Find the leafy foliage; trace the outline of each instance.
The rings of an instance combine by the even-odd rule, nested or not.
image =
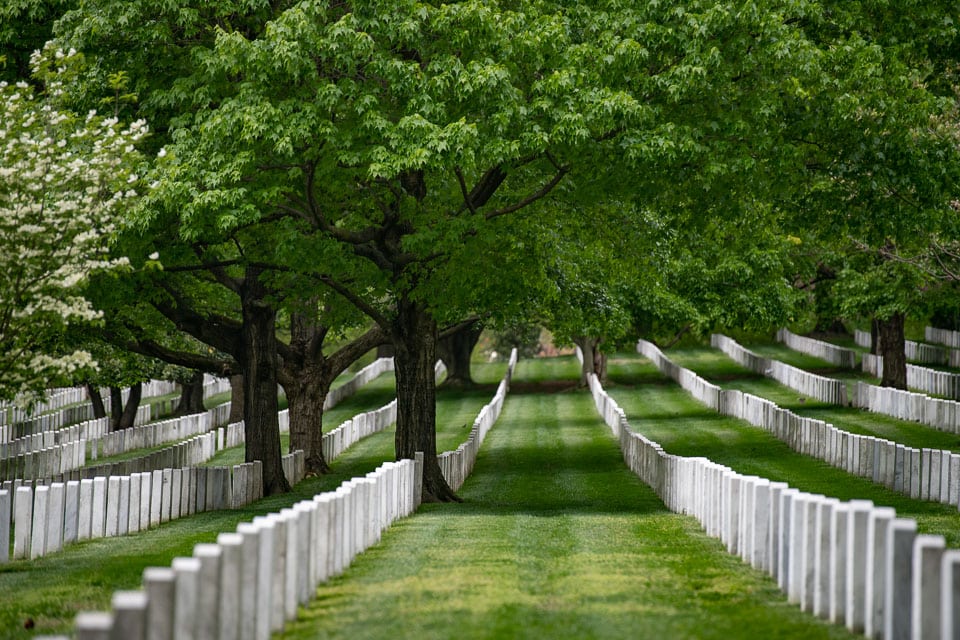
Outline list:
[[[23,81],[14,85],[0,83],[0,228],[0,397],[9,399],[21,393],[39,390],[61,377],[96,365],[88,353],[78,350],[63,356],[55,355],[49,341],[69,323],[94,321],[100,316],[78,292],[78,288],[94,271],[120,268],[126,261],[107,257],[109,240],[121,211],[137,196],[137,143],[148,131],[140,120],[122,129],[115,119],[104,118],[92,112],[82,116],[62,109],[57,105],[62,87],[58,76],[75,61],[76,53],[49,49],[34,58],[35,67],[46,85],[46,93],[38,94]]]

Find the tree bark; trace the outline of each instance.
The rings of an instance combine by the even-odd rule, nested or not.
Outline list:
[[[119,414],[117,429],[125,429],[133,427],[142,396],[142,383],[138,382],[130,386],[127,402]],[[119,392],[117,398],[118,403],[122,402]]]
[[[244,389],[244,376],[241,374],[235,374],[230,376],[231,393],[231,407],[227,422],[229,425],[243,421]]]
[[[110,415],[111,421],[110,427],[112,431],[118,430],[120,426],[121,417],[123,409],[122,390],[119,386],[109,386],[110,402]]]
[[[602,339],[598,338],[583,336],[575,336],[574,343],[580,347],[583,357],[579,386],[583,387],[587,386],[587,377],[589,373],[595,373],[601,383],[605,383],[607,376],[607,360],[606,355],[598,349]]]
[[[246,276],[241,287],[242,323],[242,363],[244,375],[245,462],[262,461],[262,478],[263,494],[267,496],[290,491],[290,486],[283,473],[279,431],[277,389],[278,356],[275,334],[276,310],[264,300],[269,292],[260,280],[261,270],[255,267],[247,267]]]
[[[447,375],[444,385],[462,388],[468,388],[474,386],[471,374],[471,356],[483,330],[482,324],[478,320],[463,326],[453,333],[440,339],[437,346],[438,355],[447,367]]]
[[[881,386],[903,389],[907,389],[904,324],[904,313],[895,313],[889,318],[879,320],[879,330],[880,354],[883,358],[883,369],[881,381]]]
[[[197,370],[188,382],[181,384],[181,393],[180,400],[175,415],[180,416],[205,412],[203,393],[203,387],[204,377],[202,372]]]
[[[329,473],[331,470],[323,452],[323,406],[331,383],[316,366],[301,371],[297,379],[293,384],[285,385],[289,408],[290,436],[290,451],[300,449],[304,451],[307,473]]]
[[[871,318],[871,342],[870,353],[874,355],[880,355],[880,321],[876,318]]]
[[[397,459],[412,459],[417,451],[424,453],[423,485],[423,501],[447,502],[460,500],[449,486],[442,474],[438,463],[436,445],[436,395],[435,368],[438,333],[436,322],[426,309],[420,304],[400,294],[392,330],[392,338],[395,349],[395,370],[398,404],[395,446]]]
[[[89,382],[85,386],[92,405],[93,415],[94,419],[98,419],[106,417],[106,409],[99,388]]]

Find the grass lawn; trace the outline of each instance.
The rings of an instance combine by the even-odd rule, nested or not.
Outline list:
[[[484,444],[475,471],[462,490],[463,504],[424,505],[419,513],[386,531],[382,543],[360,556],[344,575],[320,587],[316,599],[287,630],[283,638],[718,638],[851,638],[844,629],[826,625],[788,605],[772,581],[726,553],[719,542],[704,535],[694,519],[669,513],[651,490],[625,468],[615,441],[597,416],[587,392],[572,390],[579,367],[572,358],[521,362],[503,414]]]
[[[949,547],[960,547],[960,514],[955,507],[911,499],[867,480],[846,473],[814,458],[800,455],[765,431],[746,422],[723,416],[699,403],[681,388],[659,373],[649,360],[631,354],[619,354],[610,362],[610,383],[606,388],[624,409],[633,428],[658,442],[670,453],[687,456],[704,456],[742,473],[785,482],[801,490],[847,500],[856,498],[873,500],[876,504],[895,507],[900,517],[915,518],[920,532],[945,535]],[[709,364],[717,359],[718,352],[706,348],[701,350],[686,350],[681,354],[672,350],[665,353],[668,357],[699,372],[715,371]],[[865,414],[870,418],[881,418],[872,414]],[[738,367],[729,359],[730,367]],[[730,380],[720,380],[725,386]]]

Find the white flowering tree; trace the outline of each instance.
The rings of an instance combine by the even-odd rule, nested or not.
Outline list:
[[[146,134],[144,122],[136,122],[123,129],[115,119],[101,117],[93,112],[81,116],[59,107],[61,79],[77,60],[77,53],[48,50],[32,59],[37,78],[45,88],[41,92],[24,82],[0,84],[0,400],[28,396],[83,369],[97,366],[87,351],[58,349],[56,336],[69,323],[97,321],[98,313],[78,290],[93,271],[120,267],[127,261],[108,257],[108,244],[121,212],[136,193],[138,155],[134,144]]]

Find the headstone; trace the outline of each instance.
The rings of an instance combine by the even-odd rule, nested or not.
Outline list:
[[[266,612],[258,611],[260,583],[259,584],[260,550],[259,543],[260,529],[252,523],[240,523],[237,528],[237,533],[242,536],[243,561],[241,566],[240,595],[240,614],[239,639],[244,640],[257,640],[257,618]]]
[[[66,483],[64,516],[63,541],[65,545],[75,543],[78,538],[80,491],[80,482],[76,480],[71,480]]]
[[[847,541],[850,503],[838,502],[831,515],[830,532],[830,542],[831,550],[829,566],[828,609],[828,620],[834,624],[844,624],[846,619],[846,580],[848,539]]]
[[[181,517],[181,510],[183,486],[182,483],[183,476],[182,469],[171,469],[170,502],[170,520],[175,520]]]
[[[152,509],[151,501],[153,490],[152,484],[153,480],[153,474],[149,471],[138,473],[141,479],[140,484],[140,513],[139,518],[141,531],[147,530],[150,526],[151,511]]]
[[[911,632],[913,638],[938,638],[941,631],[941,595],[942,581],[941,576],[942,560],[945,550],[945,539],[938,535],[916,535],[912,551],[912,619]]]
[[[199,559],[191,557],[175,557],[172,562],[172,568],[175,575],[175,595],[173,628],[175,640],[191,640],[201,637],[196,634],[197,618],[206,615],[205,611],[200,611],[197,607],[199,596],[199,577],[201,566]]]
[[[129,475],[129,499],[128,506],[127,533],[135,533],[140,531],[140,521],[141,509],[140,505],[141,493],[141,484],[142,480],[140,472]]]
[[[849,517],[847,525],[847,560],[845,596],[846,628],[855,633],[863,633],[866,615],[865,602],[867,575],[867,531],[869,523],[869,516],[873,508],[872,501],[852,500],[849,504]]]
[[[82,612],[77,614],[75,621],[76,640],[111,640],[111,631],[113,624],[113,614],[106,612]]]
[[[199,544],[194,547],[193,557],[199,561],[198,586],[198,594],[195,608],[203,614],[197,616],[195,632],[198,638],[220,638],[219,631],[221,586],[220,582],[223,552],[221,546],[217,544]]]
[[[154,470],[151,474],[150,513],[149,523],[151,527],[157,527],[161,522],[162,495],[163,479],[163,470]]]
[[[833,551],[833,532],[834,520],[833,513],[838,507],[839,501],[835,499],[824,499],[817,504],[814,559],[813,603],[812,610],[815,615],[825,619],[829,617],[830,575]]]
[[[800,493],[795,489],[789,488],[781,492],[779,533],[778,556],[777,561],[778,565],[777,578],[779,587],[782,591],[787,592],[790,584],[791,548],[792,534],[793,504],[795,497]]]
[[[243,588],[244,574],[244,555],[245,539],[240,533],[220,533],[217,538],[217,544],[221,552],[219,585],[220,583],[219,606],[219,638],[231,638],[252,637],[252,623],[246,635],[241,633],[241,626],[248,616],[253,616],[252,612],[244,611],[244,598],[246,589]]]
[[[49,487],[41,485],[34,490],[33,524],[30,551],[30,560],[35,559],[46,554],[46,534],[49,523]]]
[[[117,535],[126,535],[128,531],[130,515],[130,503],[131,479],[129,475],[120,476],[119,491],[119,499],[117,519]]]
[[[11,510],[12,498],[9,490],[0,490],[0,565],[9,562],[10,548]]]
[[[912,519],[896,518],[888,523],[884,579],[883,638],[909,638],[911,631],[913,568],[913,550],[917,529],[916,521]]]
[[[63,547],[65,486],[63,483],[51,483],[49,491],[49,504],[47,537],[45,548],[47,554],[60,551]]]
[[[941,597],[940,601],[941,625],[940,637],[945,640],[960,637],[960,549],[949,549],[944,552],[941,559],[940,575],[941,579],[940,590]]]
[[[886,569],[887,551],[889,543],[888,534],[889,524],[896,516],[894,509],[887,507],[876,507],[870,513],[868,520],[866,551],[867,549],[864,632],[869,639],[882,633],[884,626],[885,595],[887,580]]]
[[[80,481],[77,538],[78,541],[89,539],[91,535],[94,484],[92,479],[86,478]]]
[[[149,567],[144,570],[143,583],[148,598],[147,619],[148,640],[174,640],[175,573],[172,568]]]
[[[98,477],[93,479],[93,500],[91,514],[91,538],[99,538],[104,536],[107,504],[107,479],[104,477]]]
[[[118,524],[119,520],[120,506],[120,476],[111,476],[108,480],[108,489],[106,501],[106,512],[104,533],[105,537],[113,537],[118,535],[119,528]]]
[[[146,591],[116,591],[113,595],[111,604],[114,618],[113,623],[112,638],[128,640],[147,640],[147,613],[148,603]]]

